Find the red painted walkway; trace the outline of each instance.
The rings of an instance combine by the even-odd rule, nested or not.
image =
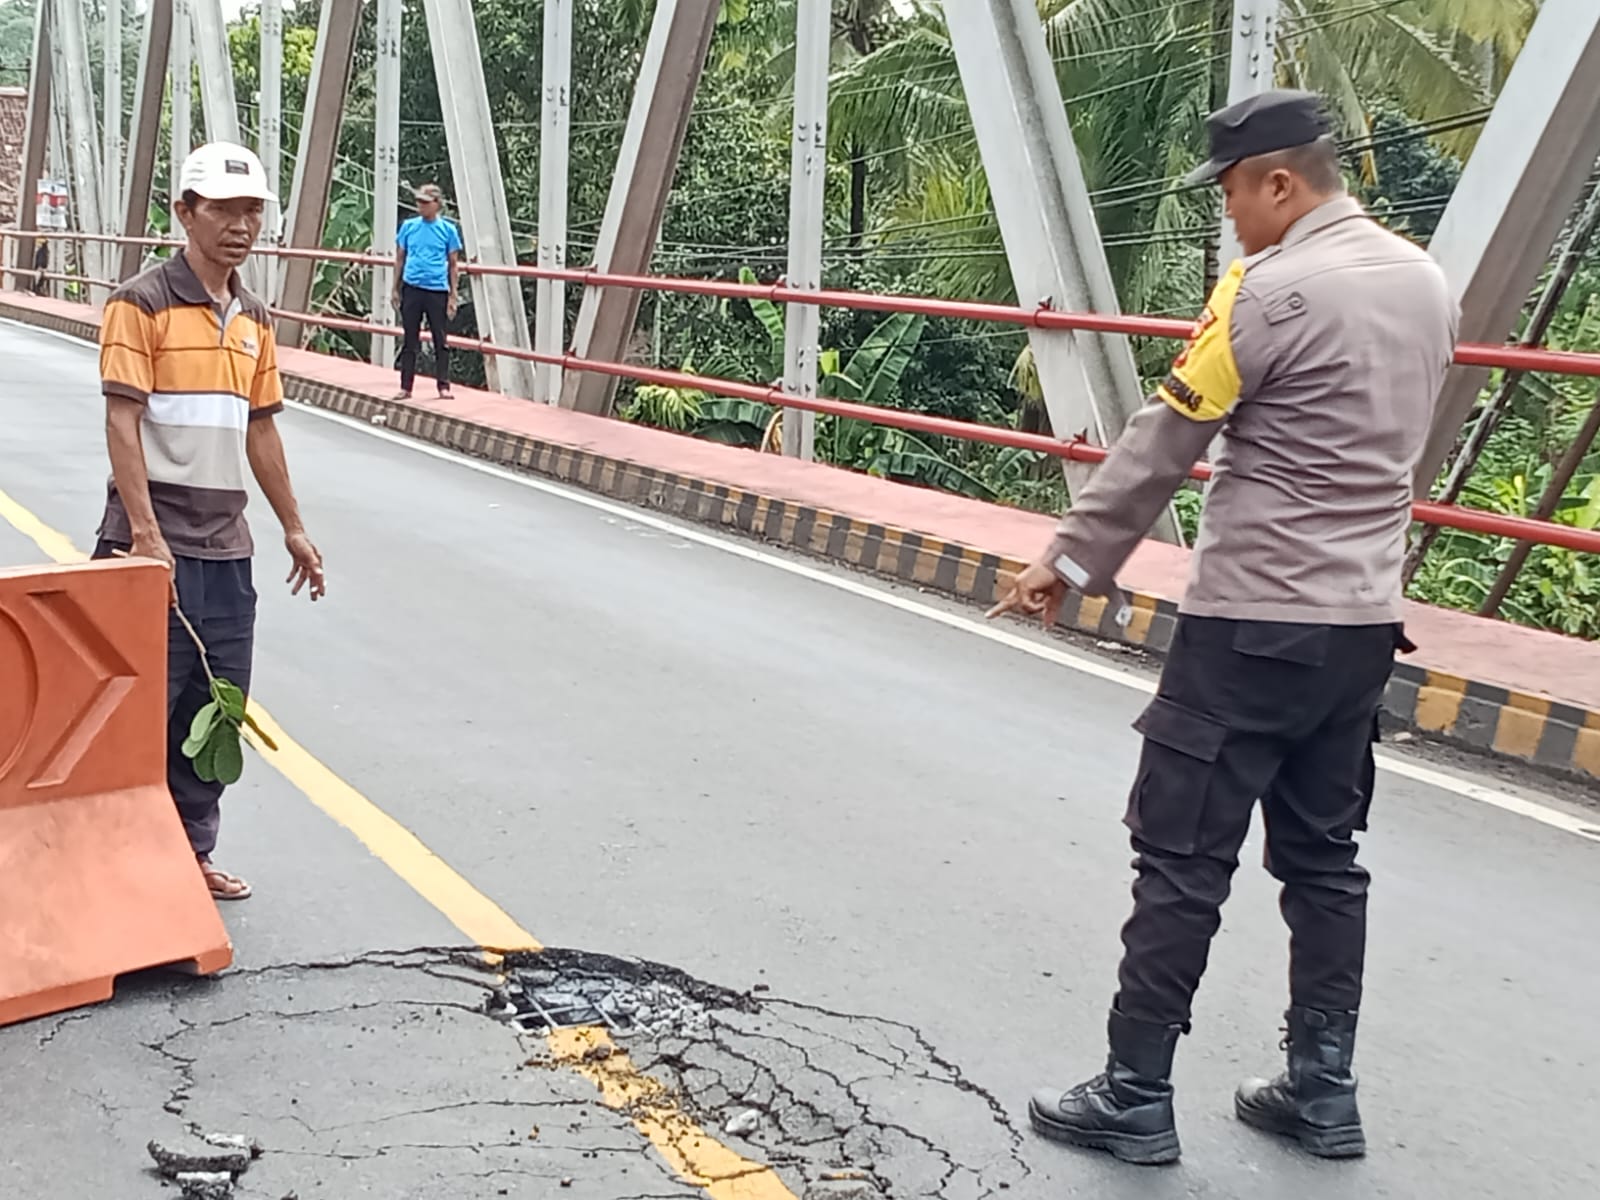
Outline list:
[[[904,485],[830,467],[732,448],[614,420],[591,417],[483,391],[458,387],[452,400],[429,398],[430,382],[420,380],[414,403],[431,411],[612,458],[852,516],[863,521],[905,529],[1013,558],[1031,559],[1046,542],[1054,523],[1050,517]],[[1406,626],[1420,650],[1407,661],[1431,670],[1595,710],[1600,709],[1600,644],[1415,603],[1410,605]],[[397,383],[394,372],[302,350],[280,350],[280,365],[287,373],[384,398],[394,395]],[[1182,597],[1189,552],[1147,541],[1126,567],[1119,581],[1130,590],[1175,601]],[[77,322],[98,320],[98,314],[83,305],[6,292],[3,302]]]

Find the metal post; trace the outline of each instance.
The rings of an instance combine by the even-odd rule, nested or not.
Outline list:
[[[399,180],[399,113],[402,58],[403,0],[377,0],[376,57],[376,98],[374,152],[373,219],[373,251],[377,256],[394,258]],[[393,265],[377,267],[372,270],[371,319],[376,325],[393,323],[391,300],[394,284]],[[379,367],[395,366],[395,345],[392,337],[374,335],[371,340],[371,362]]]
[[[1020,305],[1115,314],[1119,306],[1035,0],[968,0],[943,7],[967,100]],[[1126,337],[1031,329],[1028,334],[1054,433],[1063,438],[1079,436],[1109,445],[1145,400],[1131,349]],[[1181,542],[1176,516],[1169,508],[1150,533],[1162,541]],[[1065,466],[1069,491],[1075,492],[1087,482],[1091,468],[1081,463]]]
[[[221,0],[189,0],[196,61],[199,69],[202,104],[207,142],[225,141],[239,144],[240,135],[233,73]]]
[[[1445,270],[1462,310],[1459,337],[1464,341],[1500,343],[1511,330],[1600,152],[1600,7],[1591,0],[1545,0],[1433,237],[1429,251]],[[1455,367],[1447,374],[1426,448],[1414,474],[1416,494],[1428,495],[1489,375],[1486,369]]]
[[[261,0],[259,15],[260,41],[258,108],[258,155],[275,194],[282,195],[282,77],[284,28],[283,17],[283,0]],[[265,208],[262,240],[270,245],[280,244],[282,231],[281,203],[268,203]],[[261,259],[262,295],[276,296],[277,260],[269,257]]]
[[[543,97],[540,151],[540,176],[538,258],[541,267],[565,268],[569,193],[572,0],[546,0],[544,11],[542,79]],[[565,286],[559,281],[541,280],[536,283],[534,348],[544,354],[560,354],[565,348]],[[545,404],[559,404],[564,376],[561,366],[539,363],[535,368],[535,398]]]
[[[66,95],[67,149],[71,161],[73,198],[79,232],[100,234],[107,231],[102,215],[104,194],[100,173],[101,140],[92,90],[87,39],[81,0],[56,0],[54,28],[59,36],[52,38],[57,76]],[[87,276],[103,275],[99,243],[88,243],[79,252],[80,267]],[[103,299],[103,289],[92,289],[90,298]]]
[[[17,221],[19,231],[31,231],[37,229],[36,190],[47,169],[51,139],[53,62],[51,49],[52,25],[50,18],[51,0],[36,0],[29,88],[18,202]],[[36,250],[35,239],[23,237],[15,241],[15,256],[11,265],[18,270],[32,270]],[[13,285],[19,288],[27,285],[23,276],[12,276]]]
[[[693,102],[714,31],[721,0],[658,0],[642,61],[598,241],[594,264],[604,273],[642,274],[649,269],[679,158]],[[621,362],[634,329],[641,293],[630,289],[585,288],[572,342],[578,356]],[[563,386],[562,405],[601,416],[610,413],[618,380],[609,376],[591,373],[570,375]]]
[[[831,44],[829,0],[799,0],[797,14],[787,281],[792,288],[820,290],[827,150],[828,69]],[[817,395],[820,313],[818,306],[790,303],[786,308],[784,363],[784,392],[813,400]],[[790,409],[782,415],[783,454],[809,461],[814,457],[815,413]]]
[[[341,123],[362,9],[360,1],[321,5],[316,46],[298,144],[287,221],[287,242],[296,248],[321,246],[335,168]],[[310,259],[296,258],[283,262],[279,295],[282,307],[294,311],[306,311],[310,305],[317,264]],[[303,331],[297,322],[281,321],[277,330],[280,343],[298,346]]]
[[[129,237],[143,236],[148,228],[151,194],[163,109],[163,101],[173,32],[174,0],[148,0],[146,10],[135,100],[136,106],[129,140],[128,163],[123,212],[123,233]],[[124,245],[119,252],[118,280],[126,280],[138,273],[145,252],[138,245]]]
[[[425,0],[424,4],[464,240],[469,259],[483,263],[508,264],[515,262],[515,248],[504,189],[501,164],[470,0]],[[507,277],[472,276],[473,304],[480,334],[497,345],[532,350],[521,281]],[[492,388],[525,399],[533,396],[533,374],[527,361],[490,356],[485,359],[486,376]]]
[[[193,76],[193,35],[191,0],[174,0],[170,51],[171,91],[171,149],[169,203],[171,207],[170,230],[174,237],[181,236],[181,227],[176,210],[176,203],[180,198],[179,181],[182,164],[193,147],[192,106]]]
[[[1233,32],[1230,60],[1230,75],[1227,101],[1230,105],[1271,90],[1274,82],[1279,0],[1233,0]],[[1221,221],[1218,261],[1219,272],[1224,273],[1242,253],[1231,222],[1224,216]]]
[[[122,59],[122,30],[123,8],[121,0],[105,0],[103,40],[103,139],[102,162],[103,210],[109,222],[123,207],[122,184],[122,134],[124,114]]]

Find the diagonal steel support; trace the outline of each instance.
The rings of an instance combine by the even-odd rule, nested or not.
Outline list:
[[[101,141],[92,88],[84,13],[80,0],[57,0],[54,13],[52,45],[56,80],[66,96],[67,149],[71,164],[73,201],[79,232],[100,234],[106,232],[100,167]],[[80,249],[80,266],[89,276],[103,276],[101,244],[87,243]],[[91,297],[103,300],[103,289],[91,289]]]
[[[225,22],[220,0],[189,0],[195,60],[199,69],[203,113],[207,142],[223,141],[237,143],[240,139],[237,104]],[[328,7],[342,7],[337,4]]]
[[[1430,252],[1444,270],[1461,305],[1461,340],[1498,343],[1509,335],[1600,152],[1600,5],[1591,0],[1545,0],[1431,242]],[[1447,374],[1427,445],[1413,479],[1417,495],[1428,495],[1489,375],[1485,369],[1455,367]]]
[[[565,268],[568,231],[573,0],[547,0],[544,7],[538,259],[541,266],[556,269]],[[535,349],[545,354],[558,355],[565,349],[566,289],[560,281],[538,280],[535,295]],[[561,366],[540,363],[535,369],[535,399],[548,404],[559,403],[563,386],[563,372]]]
[[[339,4],[324,4],[320,11],[317,41],[301,128],[287,218],[287,242],[293,247],[316,247],[322,244],[337,154],[340,128],[362,11],[362,0],[349,0]],[[279,295],[281,307],[301,313],[309,309],[318,264],[311,259],[295,258],[283,262]],[[284,345],[298,346],[304,330],[296,321],[279,321],[277,335]]]
[[[128,164],[122,223],[124,236],[143,237],[149,225],[149,212],[162,117],[174,17],[173,0],[148,0],[136,88],[135,107],[128,148]],[[118,280],[127,280],[137,273],[143,260],[144,249],[136,245],[124,245],[120,250]]]
[[[18,230],[24,232],[37,230],[36,190],[47,168],[51,138],[53,73],[51,0],[36,0],[28,100],[17,211]],[[15,255],[12,264],[18,270],[32,270],[36,248],[36,239],[23,237],[14,241]],[[21,288],[27,285],[24,276],[12,276],[14,286]]]
[[[424,5],[467,255],[470,260],[493,264],[513,264],[516,258],[498,148],[470,0],[425,0]],[[479,330],[484,337],[500,346],[531,350],[526,308],[519,280],[507,277],[472,276],[473,302]],[[484,368],[491,388],[526,399],[534,396],[533,373],[527,361],[487,355]]]
[[[597,245],[595,264],[603,273],[643,274],[649,269],[683,143],[692,105],[713,36],[721,0],[658,0],[642,61]],[[638,290],[585,288],[576,326],[573,346],[578,356],[602,360],[623,361],[641,302]],[[574,373],[565,380],[561,404],[585,413],[610,414],[618,380],[594,373]]]
[[[1035,0],[967,0],[943,7],[1020,305],[1115,314],[1119,306]],[[1053,429],[1059,437],[1081,436],[1104,446],[1112,442],[1145,399],[1128,339],[1123,336],[1033,329],[1028,334]],[[1182,541],[1176,518],[1170,508],[1151,533],[1162,541]],[[1088,465],[1066,465],[1069,491],[1076,492],[1090,478]]]

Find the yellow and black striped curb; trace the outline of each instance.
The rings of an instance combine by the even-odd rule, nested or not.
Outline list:
[[[517,470],[537,474],[611,497],[703,523],[731,528],[763,540],[983,605],[994,603],[1004,576],[1022,570],[1024,563],[954,542],[813,507],[489,427],[286,372],[284,386],[290,398],[368,423],[379,417],[386,429]],[[1385,697],[1385,711],[1392,723],[1480,751],[1588,779],[1600,779],[1600,712],[1415,666],[1399,661]],[[1070,592],[1059,621],[1062,627],[1164,654],[1171,644],[1178,613],[1172,602],[1141,594],[1132,595],[1133,617],[1126,629],[1116,626],[1107,601]],[[96,324],[7,305],[0,296],[0,315],[93,341],[99,336]]]

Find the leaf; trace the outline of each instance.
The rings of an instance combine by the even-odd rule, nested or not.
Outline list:
[[[216,677],[211,684],[211,693],[224,712],[235,721],[241,720],[245,713],[246,702],[243,691],[236,685],[224,678]]]
[[[243,758],[239,726],[231,721],[227,721],[214,732],[210,743],[214,748],[212,765],[216,781],[226,785],[235,784],[242,774]]]
[[[210,737],[216,725],[224,719],[222,710],[217,702],[214,701],[203,706],[196,714],[191,724],[189,735],[183,743],[181,749],[184,755],[192,759],[196,757]]]
[[[753,312],[765,329],[769,340],[770,364],[781,366],[786,335],[786,323],[784,314],[777,305],[762,299],[753,299],[749,301]],[[750,286],[758,282],[756,274],[748,267],[741,267],[739,273],[740,282]]]
[[[279,750],[275,740],[264,730],[250,713],[246,712],[244,719],[245,723],[267,749],[274,752]]]
[[[217,742],[213,732],[213,736],[207,738],[194,758],[194,769],[197,777],[204,782],[216,782],[218,777],[215,768],[215,764],[217,753]]]

